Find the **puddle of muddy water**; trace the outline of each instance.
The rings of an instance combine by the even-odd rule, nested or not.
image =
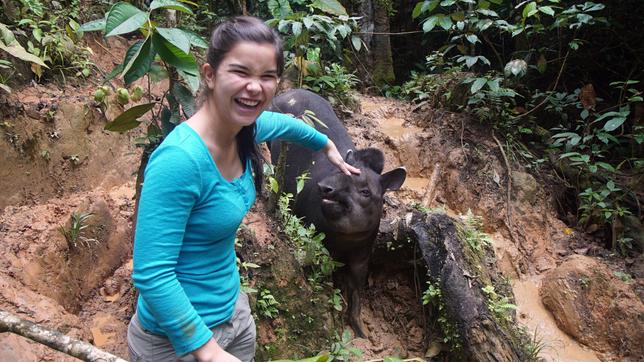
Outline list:
[[[543,348],[539,355],[544,360],[550,362],[560,361],[573,362],[598,362],[600,361],[593,352],[583,347],[569,336],[558,328],[554,319],[550,313],[544,307],[539,296],[539,292],[540,280],[536,278],[531,279],[517,280],[513,281],[513,289],[516,300],[518,320],[532,334],[536,333],[537,341],[543,344]]]

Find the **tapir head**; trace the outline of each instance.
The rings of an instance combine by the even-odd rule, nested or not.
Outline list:
[[[386,191],[399,189],[406,177],[406,171],[403,167],[381,174],[384,166],[384,155],[380,150],[368,148],[354,152],[350,151],[346,156],[345,161],[361,170],[361,174],[348,176],[338,171],[330,175],[318,182],[318,190],[320,197],[322,214],[326,220],[327,225],[337,232],[349,234],[370,232],[376,230],[379,224],[382,213],[383,201],[383,196]]]

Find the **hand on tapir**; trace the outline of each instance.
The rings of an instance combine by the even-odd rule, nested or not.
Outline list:
[[[334,143],[329,139],[327,144],[322,151],[325,153],[330,162],[338,168],[342,172],[347,175],[355,174],[358,175],[360,174],[360,169],[356,168],[353,166],[345,162]]]

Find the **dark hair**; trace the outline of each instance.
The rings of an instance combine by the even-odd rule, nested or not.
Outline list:
[[[238,43],[244,41],[262,44],[269,44],[274,45],[278,77],[282,74],[284,67],[284,58],[282,50],[282,42],[278,33],[269,27],[260,19],[248,16],[237,16],[220,23],[212,32],[207,53],[207,62],[215,71],[228,52]],[[251,125],[244,126],[236,136],[238,151],[239,156],[245,169],[248,158],[251,160],[256,190],[260,192],[263,179],[263,159],[255,140],[256,124]],[[202,100],[209,96],[210,91],[206,86],[202,91]]]

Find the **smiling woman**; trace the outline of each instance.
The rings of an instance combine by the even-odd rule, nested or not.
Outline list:
[[[257,143],[280,138],[297,143],[314,150],[323,150],[331,162],[346,174],[361,172],[345,163],[334,144],[324,135],[292,117],[263,110],[272,102],[283,65],[280,38],[259,19],[248,17],[235,17],[219,25],[212,34],[206,63],[202,67],[204,86],[203,103],[198,112],[171,132],[151,156],[146,168],[135,230],[133,281],[140,293],[136,311],[128,329],[128,344],[131,361],[253,361],[255,353],[255,324],[251,315],[247,296],[241,293],[234,244],[236,230],[254,201],[262,179],[262,166]]]

